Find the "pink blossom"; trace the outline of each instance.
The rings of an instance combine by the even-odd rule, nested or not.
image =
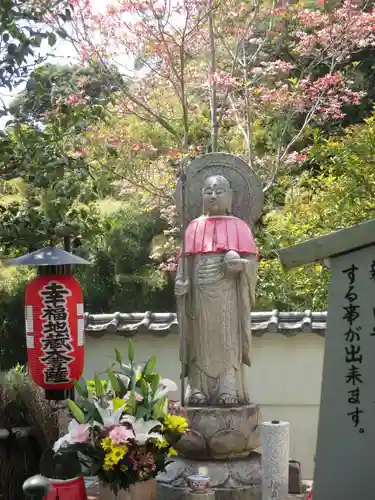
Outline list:
[[[89,431],[87,425],[81,424],[76,424],[70,431],[70,439],[72,443],[84,443],[88,441],[90,436]]]
[[[254,76],[271,76],[276,75],[280,73],[287,73],[294,69],[294,65],[286,61],[280,60],[275,60],[277,61],[265,62],[261,63],[259,67],[254,67],[251,72]]]
[[[61,437],[54,443],[53,449],[56,453],[61,447],[65,447],[71,444],[80,443],[84,443],[89,441],[90,437],[89,424],[79,424],[74,418],[69,424],[68,429],[68,433]]]
[[[136,401],[140,402],[143,401],[143,397],[139,394],[136,392],[134,392]],[[124,400],[128,400],[129,398],[129,393],[127,393],[123,398]]]
[[[218,73],[215,73],[212,75],[206,80],[205,85],[211,85],[215,83],[217,85],[223,87],[231,87],[235,85],[236,81],[236,79],[229,74],[222,72]]]
[[[123,426],[116,426],[110,431],[109,436],[112,441],[117,445],[126,443],[127,442],[131,439],[132,439],[136,438],[132,430],[127,428]]]
[[[75,104],[81,104],[85,103],[85,100],[81,95],[77,94],[70,94],[67,99],[68,104],[74,105]]]
[[[304,153],[292,152],[286,156],[284,160],[285,164],[289,165],[293,165],[297,164],[298,165],[303,163],[307,160],[308,156]]]
[[[76,83],[79,88],[84,88],[89,82],[89,78],[86,76],[80,76],[79,78],[78,76]]]

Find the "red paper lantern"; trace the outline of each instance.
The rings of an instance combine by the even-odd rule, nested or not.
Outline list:
[[[82,374],[84,365],[84,315],[82,290],[77,280],[72,275],[43,275],[30,282],[26,287],[25,308],[26,330],[26,343],[28,355],[29,372],[36,384],[47,390],[64,390],[73,388],[72,380],[79,380]]]

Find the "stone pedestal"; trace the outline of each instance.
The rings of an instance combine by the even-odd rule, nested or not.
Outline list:
[[[260,420],[259,407],[253,404],[244,406],[232,407],[219,406],[193,407],[187,408],[187,415],[189,423],[189,430],[176,446],[179,456],[166,468],[166,472],[158,476],[158,500],[184,500],[189,498],[188,476],[198,474],[210,476],[211,480],[211,488],[215,495],[215,500],[260,500],[261,490],[261,455],[253,451],[260,446]]]
[[[197,460],[226,460],[234,458],[246,458],[254,450],[260,446],[260,418],[259,407],[254,404],[244,406],[232,407],[219,406],[193,407],[187,407],[187,415],[189,423],[189,430],[178,443],[175,447],[179,455],[185,458]]]
[[[253,451],[248,457],[229,460],[218,460],[214,461],[204,460],[195,460],[178,457],[172,463],[167,466],[166,472],[158,475],[157,500],[184,500],[189,489],[187,480],[188,476],[195,474],[203,474],[211,477],[211,487],[215,494],[215,500],[261,500],[261,455]]]
[[[168,489],[162,488],[160,490],[158,485],[157,500],[216,500],[215,492],[212,490],[207,490],[201,493],[194,492],[187,488],[178,490],[178,491],[172,489]]]

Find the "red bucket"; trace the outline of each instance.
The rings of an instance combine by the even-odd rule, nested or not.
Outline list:
[[[51,489],[46,498],[46,500],[87,500],[87,496],[86,492],[85,483],[83,477],[79,477],[67,480],[50,480],[51,485]]]

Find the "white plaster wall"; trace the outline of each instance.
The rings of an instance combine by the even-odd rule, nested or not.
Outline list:
[[[291,425],[291,458],[301,462],[303,479],[311,479],[313,475],[313,459],[315,452],[324,344],[324,340],[316,335],[299,333],[296,337],[286,338],[279,334],[267,334],[260,338],[254,338],[252,344],[252,367],[247,371],[249,390],[252,402],[260,404],[263,420],[275,419],[289,421]],[[171,334],[163,338],[157,338],[153,336],[137,334],[134,340],[137,361],[144,361],[156,353],[158,360],[158,369],[163,376],[174,380],[179,383],[178,336]],[[84,377],[90,378],[96,373],[102,372],[114,359],[114,349],[117,348],[127,354],[127,340],[116,335],[106,335],[99,339],[94,339],[86,336],[85,365]],[[178,394],[174,394],[174,399],[179,399]]]

